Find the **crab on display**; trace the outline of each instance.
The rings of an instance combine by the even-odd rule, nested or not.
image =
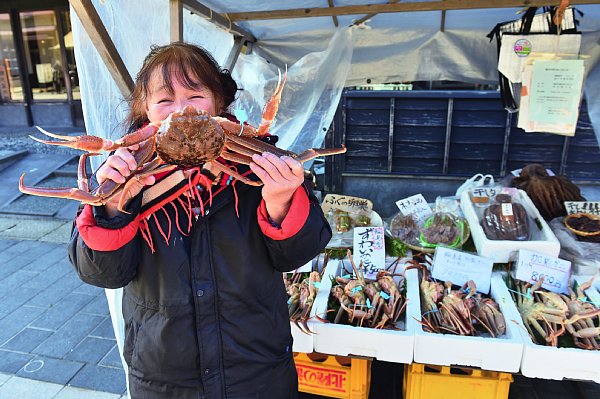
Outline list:
[[[119,210],[123,209],[123,200],[132,180],[179,168],[202,167],[216,175],[223,172],[246,184],[260,186],[262,182],[248,179],[220,162],[219,158],[248,165],[252,162],[252,155],[268,152],[278,156],[287,156],[295,159],[302,163],[320,156],[336,155],[346,152],[346,147],[331,149],[309,149],[299,154],[270,145],[256,138],[266,136],[277,112],[287,74],[285,74],[283,82],[279,81],[274,93],[264,107],[259,128],[241,124],[222,117],[214,117],[205,111],[189,106],[168,116],[164,121],[150,124],[115,141],[108,140],[95,136],[65,136],[53,134],[38,128],[42,133],[61,141],[50,141],[31,138],[45,144],[63,146],[86,151],[80,158],[78,170],[78,188],[38,188],[24,185],[24,174],[20,177],[19,186],[20,191],[26,194],[49,197],[73,199],[86,204],[101,205],[120,195]],[[139,167],[120,184],[107,179],[95,189],[90,190],[85,166],[87,157],[105,151],[113,151],[122,147],[129,147],[138,143],[140,148],[132,153]]]

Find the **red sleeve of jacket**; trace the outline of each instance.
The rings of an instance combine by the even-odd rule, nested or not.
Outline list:
[[[119,249],[133,239],[138,230],[140,219],[138,215],[131,223],[119,229],[109,229],[100,227],[96,225],[96,221],[94,217],[93,210],[91,205],[85,205],[81,213],[76,219],[76,223],[81,237],[85,243],[90,249],[100,251],[113,251]]]
[[[292,202],[286,216],[281,223],[281,227],[275,227],[270,223],[265,201],[263,199],[257,211],[258,223],[264,235],[274,240],[283,240],[291,237],[298,233],[305,223],[308,217],[310,209],[310,202],[303,186],[299,186],[292,197]]]

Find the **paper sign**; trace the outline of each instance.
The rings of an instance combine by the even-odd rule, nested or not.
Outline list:
[[[471,196],[471,201],[475,204],[481,204],[485,205],[490,202],[490,200],[494,198],[496,194],[500,192],[500,187],[477,187],[470,190]]]
[[[396,204],[404,216],[412,215],[414,218],[416,223],[420,225],[424,223],[425,219],[432,215],[432,211],[430,207],[422,194],[417,194],[410,197],[397,201]]]
[[[518,259],[516,265],[516,274],[514,278],[531,283],[536,283],[543,275],[544,279],[542,287],[556,293],[568,293],[568,286],[571,268],[571,262],[557,258],[552,258],[545,255],[526,250],[519,250]]]
[[[584,72],[584,60],[538,60],[533,64],[530,103],[529,120],[535,122],[542,122],[552,124],[576,124],[579,113],[579,106],[581,97]]]
[[[326,214],[331,210],[337,209],[348,212],[362,212],[368,215],[371,214],[373,204],[370,200],[361,198],[334,194],[327,194],[324,199],[322,205],[323,212]]]
[[[354,227],[354,241],[353,250],[354,261],[357,266],[362,262],[365,278],[374,279],[379,270],[385,269],[385,252],[384,231],[384,227]]]
[[[567,214],[582,213],[587,213],[600,216],[600,202],[576,201],[565,201],[564,203]]]
[[[489,293],[491,276],[493,265],[493,261],[490,259],[460,251],[454,250],[444,247],[437,247],[433,261],[432,277],[438,280],[449,281],[456,285],[461,286],[469,280],[472,280],[476,285],[478,291],[484,293]]]

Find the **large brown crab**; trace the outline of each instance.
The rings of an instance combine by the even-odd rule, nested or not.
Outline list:
[[[281,99],[281,95],[286,79],[284,74],[283,82],[278,82],[274,93],[263,109],[261,124],[258,129],[250,126],[244,126],[222,117],[213,117],[205,111],[189,106],[168,116],[164,121],[148,125],[115,141],[108,140],[95,136],[63,136],[47,132],[40,128],[41,132],[60,141],[49,141],[32,138],[46,144],[64,146],[89,152],[80,157],[78,172],[78,188],[37,188],[24,185],[24,174],[20,177],[19,190],[24,193],[39,196],[74,199],[90,205],[103,205],[116,196],[127,197],[122,194],[128,190],[129,182],[142,177],[172,170],[178,167],[202,167],[216,174],[223,172],[249,185],[260,186],[262,182],[248,179],[217,160],[220,156],[226,160],[248,165],[252,162],[252,155],[267,152],[280,156],[288,156],[296,159],[302,163],[317,157],[344,153],[347,148],[325,149],[309,149],[299,154],[275,147],[255,138],[266,135],[276,115]],[[121,147],[128,147],[139,143],[139,149],[133,153],[139,168],[128,177],[125,183],[119,184],[108,179],[90,192],[85,167],[87,157],[105,151],[113,151]]]

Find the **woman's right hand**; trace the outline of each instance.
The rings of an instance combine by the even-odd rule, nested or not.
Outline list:
[[[96,179],[100,185],[107,180],[111,180],[118,184],[123,184],[131,173],[137,169],[137,165],[134,157],[131,151],[135,151],[140,147],[137,144],[130,147],[117,149],[113,155],[109,156],[104,164],[96,171]],[[129,184],[129,188],[125,195],[123,207],[142,190],[143,186],[155,184],[155,176],[148,176],[139,180],[133,179]],[[105,204],[107,216],[111,218],[118,214],[118,205],[122,195],[118,195]]]

